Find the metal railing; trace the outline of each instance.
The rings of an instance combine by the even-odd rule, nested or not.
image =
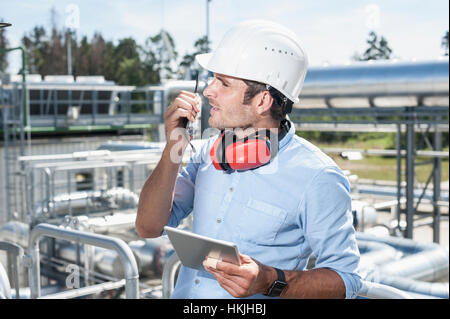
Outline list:
[[[11,275],[11,266],[13,266],[14,279],[14,283],[16,294],[16,298],[19,298],[19,289],[20,285],[19,280],[19,268],[20,260],[24,255],[24,251],[22,247],[14,243],[8,242],[0,241],[0,250],[3,250],[7,252],[7,257],[8,271]]]
[[[31,294],[31,298],[40,298],[40,267],[39,240],[41,236],[45,236],[65,240],[69,240],[113,250],[117,252],[124,268],[125,278],[125,288],[126,298],[131,299],[139,299],[139,275],[136,261],[131,249],[125,242],[119,239],[102,235],[63,228],[48,224],[43,223],[34,227],[30,235],[29,244],[29,281]],[[118,287],[115,285],[110,285],[110,290]],[[103,291],[109,287],[102,287]],[[92,292],[99,291],[94,289]],[[87,290],[85,288],[78,288]]]

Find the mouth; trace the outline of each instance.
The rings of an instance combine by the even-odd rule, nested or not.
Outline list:
[[[219,108],[211,106],[210,113],[210,115],[212,115],[216,112],[220,110]]]

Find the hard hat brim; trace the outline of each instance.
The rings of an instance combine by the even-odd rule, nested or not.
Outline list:
[[[213,54],[211,53],[205,53],[203,54],[199,54],[195,56],[196,61],[205,69],[209,71],[213,71],[214,70],[210,70],[209,66],[208,68],[209,62]]]
[[[222,70],[217,70],[215,66],[211,67],[210,63],[209,63],[214,54],[214,52],[210,53],[199,54],[195,56],[195,59],[200,66],[209,71],[215,73],[219,73],[230,76],[249,80],[256,81],[266,84],[265,82],[258,79],[253,79],[242,77],[241,75],[237,74],[231,74]],[[273,85],[269,83],[268,84],[272,86],[278,90],[282,93],[294,103],[298,103],[299,99],[298,97],[293,97],[287,94]]]

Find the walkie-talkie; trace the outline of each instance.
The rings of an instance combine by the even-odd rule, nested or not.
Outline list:
[[[193,137],[194,131],[194,123],[188,120],[188,118],[185,118],[185,125],[187,136],[190,146],[191,146],[194,153],[196,152],[196,150],[191,141]],[[201,99],[199,94],[197,93],[198,85],[199,74],[197,73],[195,86],[194,91],[195,96],[196,94],[196,99],[198,99],[200,101],[199,106],[200,109],[201,107]]]

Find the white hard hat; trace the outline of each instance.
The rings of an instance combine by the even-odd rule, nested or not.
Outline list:
[[[196,55],[196,60],[204,68],[212,72],[267,84],[276,89],[294,103],[299,101],[298,97],[300,93],[306,75],[308,64],[307,56],[297,36],[291,31],[283,26],[269,21],[259,20],[250,20],[238,24],[226,33],[216,50],[210,53]]]

